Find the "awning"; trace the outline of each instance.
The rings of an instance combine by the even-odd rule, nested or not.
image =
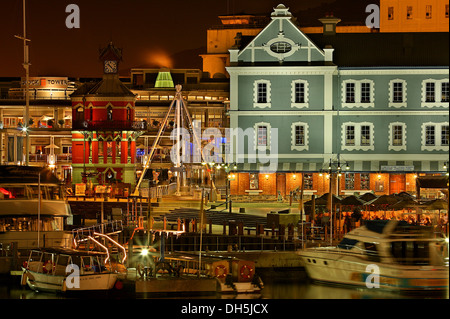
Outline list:
[[[448,184],[449,178],[448,176],[421,176],[416,179],[416,181],[417,185],[421,188],[438,188],[446,189],[448,188]]]

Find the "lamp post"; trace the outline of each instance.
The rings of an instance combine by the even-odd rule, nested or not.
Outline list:
[[[350,169],[348,163],[343,163],[342,164],[339,153],[336,160],[330,159],[328,167],[329,181],[329,200],[328,200],[330,216],[330,245],[334,244],[333,243],[333,184],[334,176],[336,176],[337,188],[337,195],[339,195],[339,178],[341,177],[343,169],[342,165],[345,165],[345,171]]]
[[[26,0],[23,0],[23,36],[14,35],[17,39],[23,40],[24,52],[24,59],[23,66],[25,70],[25,102],[24,123],[24,128],[28,128],[29,122],[29,69],[30,65],[29,60],[29,48],[27,42],[32,41],[26,37]],[[25,154],[25,163],[27,167],[29,164],[29,135],[27,130],[25,129],[25,146],[24,150]]]

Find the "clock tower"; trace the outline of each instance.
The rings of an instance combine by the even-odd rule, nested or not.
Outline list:
[[[106,185],[119,182],[128,185],[127,189],[135,185],[136,175],[135,169],[136,155],[136,140],[144,130],[143,123],[135,121],[135,106],[136,96],[119,80],[119,64],[122,60],[122,50],[110,43],[99,51],[99,59],[102,64],[103,73],[102,80],[96,83],[86,83],[71,95],[72,105],[72,122],[73,126],[72,137],[72,157],[73,183],[91,183],[95,185]]]
[[[103,65],[103,71],[105,75],[107,74],[111,74],[118,75],[119,63],[122,59],[122,49],[116,48],[111,41],[106,48],[100,49],[100,51],[99,58]]]

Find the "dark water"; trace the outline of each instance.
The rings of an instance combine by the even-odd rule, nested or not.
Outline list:
[[[264,288],[261,294],[231,295],[189,296],[154,296],[150,297],[134,294],[133,285],[125,286],[121,291],[115,290],[108,293],[96,293],[95,295],[71,296],[66,295],[40,292],[35,292],[25,287],[20,286],[20,277],[0,277],[0,298],[4,301],[8,299],[70,299],[74,298],[105,299],[155,299],[159,298],[170,299],[284,299],[449,299],[449,294],[448,290],[442,293],[433,293],[403,294],[383,291],[375,288],[371,289],[367,288],[358,288],[339,286],[334,286],[311,282],[307,277],[305,272],[301,270],[295,271],[260,271],[259,273],[264,282]]]

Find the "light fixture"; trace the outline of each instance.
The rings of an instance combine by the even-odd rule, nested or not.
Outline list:
[[[322,171],[321,173],[320,171],[319,176],[321,176],[322,178],[323,174]]]
[[[296,180],[296,174],[294,174],[293,177],[294,180]]]
[[[350,168],[350,167],[347,163],[346,165],[346,170],[349,170]]]
[[[381,174],[378,174],[377,178],[378,176],[378,179],[381,179]]]
[[[268,180],[269,179],[269,175],[265,175],[265,179]]]

